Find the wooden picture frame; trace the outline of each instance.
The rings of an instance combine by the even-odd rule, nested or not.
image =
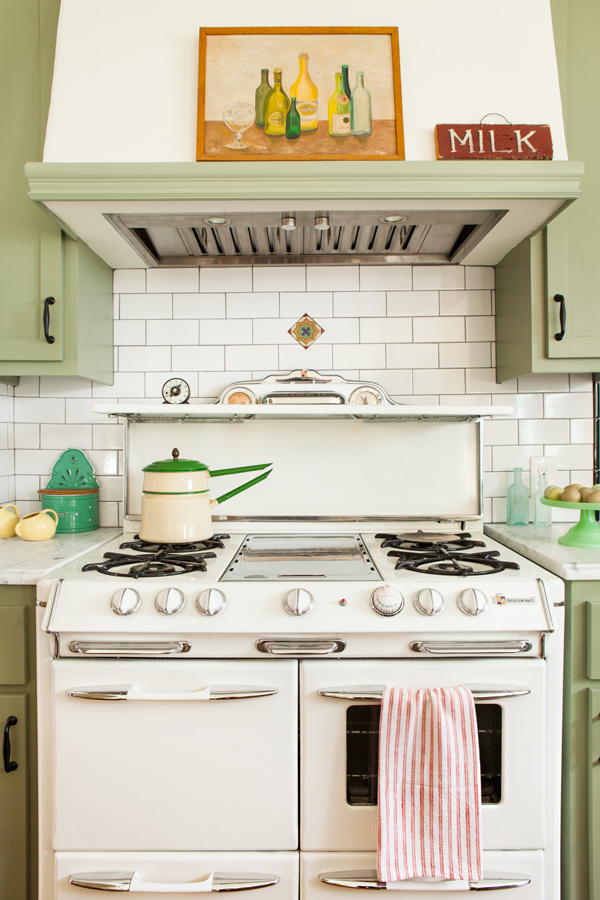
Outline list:
[[[296,160],[404,160],[404,145],[398,36],[397,27],[284,27],[262,28],[200,28],[197,137],[197,161]],[[274,90],[274,72],[281,70],[282,93]],[[340,95],[335,73],[342,73],[342,65],[346,68]],[[343,83],[350,87],[350,97],[344,92]],[[261,72],[266,69],[268,73],[266,83]],[[299,96],[292,102],[291,89]],[[262,78],[262,91],[256,96]]]

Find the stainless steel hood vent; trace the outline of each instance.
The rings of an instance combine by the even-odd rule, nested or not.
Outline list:
[[[458,264],[506,214],[506,210],[436,210],[421,212],[392,211],[388,210],[368,211],[325,210],[274,212],[224,212],[220,210],[200,215],[148,213],[130,214],[106,214],[105,218],[114,226],[147,265],[154,267],[291,264]]]

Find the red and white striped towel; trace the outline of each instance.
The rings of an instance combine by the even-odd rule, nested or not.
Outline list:
[[[378,790],[379,818],[377,865],[378,880],[390,883],[412,878],[431,877],[452,880],[473,881],[482,879],[480,815],[481,786],[477,725],[473,696],[465,684],[453,688],[413,689],[386,687],[383,694],[380,721]]]

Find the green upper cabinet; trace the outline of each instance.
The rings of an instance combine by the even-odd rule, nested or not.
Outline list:
[[[588,99],[600,94],[600,63],[597,50],[597,37],[600,32],[600,4],[579,0],[551,0],[569,158],[583,160],[585,167],[582,196],[541,232],[528,239],[508,254],[496,268],[496,310],[497,378],[499,382],[527,373],[576,372],[600,372],[600,225],[596,209],[600,188],[600,121],[590,108]],[[561,306],[565,334],[557,340],[562,331]]]
[[[28,184],[24,172],[25,162],[42,157],[45,125],[49,103],[59,5],[59,0],[5,0],[2,6],[0,37],[0,287],[0,376],[51,374],[80,375],[112,384],[113,374],[112,325],[112,270],[84,246],[71,241],[62,234],[60,227],[46,216],[28,197]]]

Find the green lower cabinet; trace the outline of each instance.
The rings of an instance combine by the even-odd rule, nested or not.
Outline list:
[[[563,764],[562,827],[562,900],[600,900],[600,582],[566,582],[566,610]]]
[[[35,634],[35,586],[0,586],[0,739],[2,743],[2,758],[0,762],[0,898],[8,900],[37,900],[37,788]]]

